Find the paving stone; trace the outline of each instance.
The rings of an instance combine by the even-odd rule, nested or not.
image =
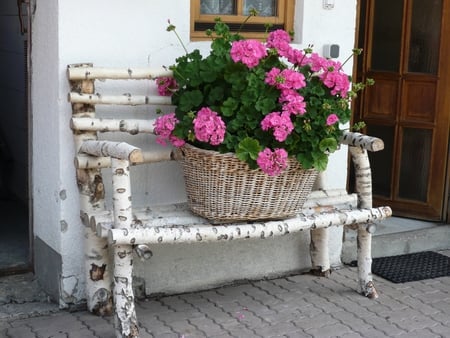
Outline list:
[[[65,337],[72,338],[96,338],[100,337],[105,338],[110,338],[108,337],[114,338],[114,332],[112,329],[111,335],[102,335],[104,336],[93,335],[95,334],[88,329],[86,328],[79,331],[72,332],[68,333],[69,334]],[[143,338],[145,337],[141,337],[139,338]]]
[[[412,331],[421,329],[430,328],[436,325],[436,323],[433,319],[425,317],[413,317],[415,318],[411,318],[405,319],[401,321],[396,322],[396,325],[401,328],[407,331]]]
[[[299,328],[300,328],[306,332],[309,330],[313,329],[317,329],[327,325],[331,325],[339,322],[329,314],[322,313],[312,318],[305,318],[294,321],[293,320],[293,324]]]
[[[268,325],[255,328],[254,331],[257,334],[264,337],[273,337],[277,336],[277,337],[285,335],[294,334],[292,333],[298,332],[298,327],[291,323],[279,323],[272,325]]]
[[[440,311],[435,308],[429,305],[424,303],[418,299],[410,296],[404,296],[400,298],[399,297],[399,301],[407,305],[412,308],[419,310],[422,314],[428,315],[432,315],[437,313]]]
[[[252,285],[254,286],[265,291],[270,294],[278,296],[279,294],[288,292],[290,290],[287,290],[274,283],[271,281],[263,280],[265,281],[253,282]]]
[[[443,337],[445,337],[450,336],[450,325],[446,325],[438,324],[434,326],[429,328],[430,331],[438,335],[440,335]]]
[[[1,337],[20,338],[36,338],[36,336],[31,330],[29,327],[13,327],[15,328],[10,328],[5,331],[5,335]]]
[[[406,332],[408,333],[403,333],[397,336],[399,338],[441,338],[441,335],[438,335],[428,330],[414,330],[416,331]]]
[[[341,323],[335,323],[335,324],[323,326],[316,328],[305,330],[306,333],[310,334],[314,337],[340,337],[345,334],[351,333],[352,332],[351,328]]]
[[[431,304],[444,301],[450,300],[450,295],[446,292],[444,292],[440,290],[434,290],[434,292],[428,292],[423,294],[417,295],[417,298],[421,300],[423,303],[427,304]]]
[[[371,324],[375,329],[380,331],[384,333],[388,336],[393,336],[398,335],[405,332],[405,330],[400,329],[397,325],[391,322],[384,318],[376,316],[372,316],[368,317],[364,317],[363,320],[369,324]]]
[[[368,330],[372,328],[372,326],[360,318],[357,318],[353,313],[349,313],[344,311],[340,311],[342,312],[333,313],[332,316],[343,324],[348,326],[352,328],[354,330],[352,331],[360,332]]]
[[[223,328],[212,320],[208,318],[204,317],[202,318],[196,318],[189,320],[189,323],[205,334],[205,335],[209,337],[209,336],[218,334],[223,333]]]
[[[232,337],[247,337],[252,338],[256,337],[267,338],[265,337],[255,333],[253,330],[249,329],[243,325],[241,326],[239,326],[231,328],[228,330]]]
[[[357,274],[355,268],[344,268],[333,273],[329,279],[308,275],[300,275],[243,284],[194,293],[138,301],[136,308],[142,338],[175,338],[206,337],[211,338],[252,337],[290,337],[294,338],[313,337],[371,338],[390,337],[450,337],[450,277],[402,284],[395,284],[375,276],[375,280],[380,296],[377,300],[370,300],[357,293]],[[98,317],[85,311],[71,313],[59,310],[55,313],[21,311],[18,306],[8,314],[6,304],[0,308],[7,317],[0,319],[0,337],[25,338],[63,337],[76,338],[114,338],[113,317]]]
[[[147,300],[137,302],[137,307],[143,308],[147,310],[151,313],[158,314],[160,314],[168,312],[172,312],[174,310],[169,309],[169,308],[158,301],[151,299],[145,299]]]
[[[166,323],[167,327],[168,325],[172,331],[181,335],[185,335],[195,333],[193,332],[198,332],[198,330],[186,320],[181,320],[179,321],[173,321]]]
[[[382,331],[378,330],[374,328],[370,328],[372,329],[365,330],[360,332],[361,336],[365,338],[385,338],[388,336]]]
[[[450,326],[450,316],[449,314],[450,312],[440,312],[435,314],[431,317],[439,324],[446,325]]]

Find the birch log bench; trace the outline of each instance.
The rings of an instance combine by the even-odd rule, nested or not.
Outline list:
[[[355,169],[358,208],[342,210],[332,207],[306,209],[296,217],[284,220],[221,225],[210,225],[206,220],[192,214],[184,204],[150,207],[139,210],[132,206],[130,165],[139,165],[165,161],[176,160],[175,153],[170,150],[162,153],[147,152],[132,145],[132,136],[141,133],[153,134],[153,121],[148,119],[137,119],[127,118],[131,106],[148,105],[157,107],[171,104],[170,98],[150,95],[134,95],[130,93],[137,80],[145,81],[147,85],[158,76],[172,76],[168,70],[102,68],[94,67],[90,64],[68,65],[68,77],[71,88],[69,98],[72,108],[71,128],[74,136],[76,152],[75,161],[80,198],[81,218],[85,226],[86,282],[88,308],[91,312],[102,315],[114,313],[117,337],[139,337],[132,285],[133,273],[133,257],[144,259],[151,257],[151,246],[163,244],[219,242],[244,239],[279,236],[304,230],[311,230],[311,260],[313,271],[326,276],[330,269],[327,241],[327,229],[332,226],[345,226],[356,231],[358,240],[357,253],[359,287],[362,294],[370,298],[377,297],[371,274],[371,235],[375,228],[374,223],[391,216],[391,209],[387,207],[372,208],[371,173],[367,151],[378,151],[384,148],[382,140],[356,133],[345,133],[340,143],[348,145]],[[124,84],[120,94],[96,93],[95,82],[109,80]],[[111,170],[112,184],[112,210],[107,210],[105,200],[105,184],[102,177],[102,170]],[[100,105],[105,105],[115,113],[113,118],[95,116]],[[98,136],[103,132],[117,132],[120,141],[100,140]]]

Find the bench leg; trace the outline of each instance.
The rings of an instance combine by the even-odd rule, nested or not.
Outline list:
[[[116,335],[117,338],[134,338],[139,337],[139,330],[137,322],[132,284],[133,278],[133,245],[113,245],[114,269],[113,277],[114,287],[115,321]],[[128,161],[112,158],[111,160],[113,195],[114,223],[114,227],[126,232],[130,229],[132,220],[132,204],[130,174],[130,165]]]
[[[107,242],[105,239],[97,237],[89,227],[85,227],[85,265],[87,277],[86,280],[87,302],[88,310],[96,315],[105,316],[110,316],[113,312],[113,305],[111,285],[111,268],[110,259]]]
[[[371,268],[372,262],[371,249],[372,235],[366,229],[367,225],[359,225],[357,231],[357,253],[358,275],[360,290],[363,295],[371,299],[378,298],[378,294],[375,288],[372,278]]]
[[[114,292],[115,314],[115,318],[116,338],[133,338],[139,336],[139,332],[135,308],[134,297],[132,286],[133,254],[131,245],[114,246]]]
[[[310,249],[311,259],[312,266],[311,273],[316,275],[328,277],[330,274],[330,269],[329,254],[328,245],[329,239],[328,232],[328,228],[320,228],[318,229],[311,229],[310,233],[311,235]]]

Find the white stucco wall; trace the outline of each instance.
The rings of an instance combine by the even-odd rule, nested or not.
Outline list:
[[[78,196],[73,165],[73,141],[69,126],[71,110],[67,100],[69,89],[65,68],[70,63],[91,62],[100,66],[152,66],[170,65],[182,51],[174,35],[165,31],[168,18],[173,23],[184,41],[189,42],[189,0],[135,0],[128,2],[117,0],[38,0],[33,22],[32,79],[33,152],[33,193],[34,233],[62,257],[60,284],[63,304],[81,299],[84,293],[83,258],[82,248],[83,240],[82,227],[79,220]],[[172,267],[181,266],[198,269],[198,256],[213,257],[218,253],[235,252],[235,259],[245,254],[245,260],[259,270],[267,268],[267,273],[259,271],[260,276],[295,269],[308,261],[307,235],[297,238],[289,237],[280,242],[259,245],[258,254],[256,242],[233,249],[206,247],[186,249],[193,250],[189,259],[179,248],[165,247],[158,248],[149,266],[164,269],[172,259],[173,264],[160,274],[150,273],[142,266],[138,266],[139,273],[153,279],[150,283],[153,292],[158,292],[158,287],[162,287],[169,275],[180,285],[186,284],[186,278]],[[298,32],[295,42],[305,46],[312,43],[319,52],[324,44],[335,43],[340,45],[343,60],[353,47],[356,0],[338,0],[334,10],[329,11],[322,9],[322,0],[297,0],[295,26]],[[169,172],[179,175],[179,167],[174,163],[153,168],[152,175],[156,187],[150,193],[146,171],[138,172],[137,177],[140,182],[134,185],[135,201],[145,198],[151,203],[184,199],[184,192],[181,179],[172,179]],[[328,173],[323,177],[324,187],[330,189],[345,188],[347,159],[345,149],[332,157]],[[288,256],[279,255],[278,261],[262,259],[265,247],[270,247],[271,252],[291,250]],[[217,262],[225,264],[221,255],[216,261],[210,261],[207,271],[216,271],[221,269]],[[188,43],[188,48],[208,48],[206,43]],[[240,266],[235,266],[242,278],[247,278],[245,269]],[[224,278],[228,272],[223,269],[222,276],[215,279],[211,284]],[[246,271],[253,277],[257,276],[256,271]],[[193,285],[200,287],[200,280],[194,280]],[[147,110],[142,112],[144,116],[150,116],[151,112]],[[303,247],[300,255],[296,250],[299,246]],[[345,69],[351,71],[351,62]],[[153,89],[141,88],[145,92]],[[143,138],[139,142],[149,142]]]

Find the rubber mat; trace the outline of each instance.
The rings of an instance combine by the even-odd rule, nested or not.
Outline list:
[[[402,283],[446,276],[450,276],[450,257],[431,251],[427,251],[423,252],[378,258],[374,258],[372,262],[372,272],[377,275],[394,283]]]

